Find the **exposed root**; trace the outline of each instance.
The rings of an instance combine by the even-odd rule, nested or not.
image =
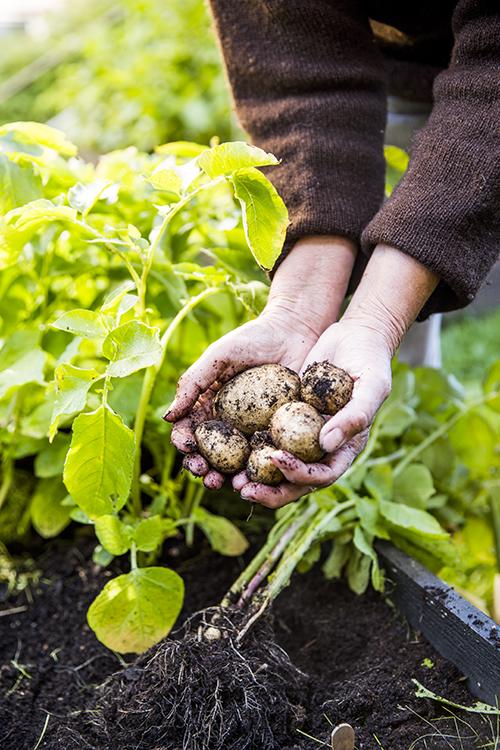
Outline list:
[[[173,638],[169,638],[142,656],[131,666],[114,675],[101,687],[97,704],[78,718],[77,726],[59,736],[57,747],[97,747],[101,750],[165,750],[281,750],[294,727],[300,726],[305,718],[298,699],[307,681],[306,676],[294,667],[286,653],[275,642],[269,618],[264,616],[247,631],[244,639],[239,638],[245,623],[243,613],[235,607],[230,610],[214,608],[193,616]],[[83,732],[82,726],[83,715],[88,723]]]

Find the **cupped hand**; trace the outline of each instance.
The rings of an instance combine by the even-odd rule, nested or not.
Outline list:
[[[256,320],[247,323],[222,337],[207,348],[205,352],[180,378],[175,399],[164,418],[174,423],[171,438],[174,445],[185,454],[184,467],[196,476],[203,477],[205,486],[209,489],[219,489],[224,482],[224,476],[210,467],[205,459],[198,453],[194,433],[197,426],[202,422],[212,418],[212,400],[220,386],[236,374],[251,367],[267,363],[281,364],[298,372],[308,353],[317,341],[319,333],[302,319],[289,310],[265,310]]]
[[[320,434],[320,444],[327,456],[319,463],[307,464],[285,451],[276,451],[272,460],[281,471],[287,481],[275,487],[249,482],[244,471],[233,478],[233,485],[245,500],[259,503],[271,508],[277,508],[295,500],[317,488],[329,486],[339,479],[366,445],[370,427],[379,408],[390,393],[391,385],[391,366],[392,350],[390,342],[375,328],[363,323],[345,320],[334,324],[325,331],[308,354],[302,366],[301,372],[310,364],[327,360],[348,372],[354,380],[352,397],[348,404],[335,415],[327,420]]]

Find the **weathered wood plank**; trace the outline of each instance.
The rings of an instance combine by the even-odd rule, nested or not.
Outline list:
[[[390,597],[394,600],[400,611],[414,629],[422,633],[440,654],[451,662],[468,678],[470,691],[480,699],[493,705],[500,704],[500,628],[494,621],[471,604],[422,565],[388,543],[383,541],[376,546],[389,582],[393,582],[395,588],[391,591],[389,584]]]

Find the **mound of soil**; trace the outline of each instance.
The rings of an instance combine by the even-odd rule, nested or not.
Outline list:
[[[344,584],[325,581],[317,568],[306,575],[295,577],[292,585],[280,596],[273,613],[275,639],[305,676],[293,686],[295,710],[289,722],[279,718],[279,702],[273,706],[280,737],[279,750],[311,750],[327,740],[331,726],[346,720],[355,728],[358,750],[438,750],[442,748],[468,750],[489,746],[493,729],[480,715],[464,714],[465,724],[453,719],[441,719],[446,712],[441,705],[415,697],[412,676],[437,693],[462,704],[473,701],[460,674],[416,634],[411,632],[381,597],[372,591],[358,598]],[[0,604],[0,747],[4,750],[62,750],[61,729],[67,724],[79,722],[78,712],[92,705],[96,685],[123,668],[125,662],[98,643],[85,621],[86,608],[108,578],[119,571],[98,569],[90,559],[92,543],[83,536],[78,543],[61,540],[45,550],[37,562],[44,574],[30,603],[23,593]],[[239,572],[244,561],[218,557],[204,547],[189,559],[180,548],[169,547],[164,562],[174,565],[186,581],[185,617],[218,601]],[[99,747],[90,738],[87,747],[104,750],[196,750],[196,746],[188,747],[140,743],[125,747],[122,739]],[[275,750],[279,746],[265,747],[261,744],[254,750]]]

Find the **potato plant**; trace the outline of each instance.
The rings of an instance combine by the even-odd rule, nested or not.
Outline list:
[[[180,374],[211,341],[260,310],[267,290],[259,266],[270,269],[282,248],[288,212],[271,184],[256,167],[277,163],[273,156],[241,142],[204,146],[182,142],[161,146],[153,156],[130,149],[109,153],[93,165],[78,159],[75,148],[59,131],[33,123],[17,123],[0,127],[0,283],[1,291],[0,412],[2,463],[0,490],[0,532],[5,541],[24,538],[30,523],[44,539],[57,535],[72,521],[92,525],[98,540],[94,560],[105,565],[116,555],[130,554],[131,571],[110,581],[89,609],[89,622],[100,640],[117,651],[142,651],[168,633],[182,607],[183,583],[176,572],[153,564],[162,541],[185,530],[188,543],[196,525],[205,533],[214,548],[223,554],[239,555],[248,544],[236,525],[200,507],[204,489],[182,472],[169,441],[169,429],[161,418]]]

